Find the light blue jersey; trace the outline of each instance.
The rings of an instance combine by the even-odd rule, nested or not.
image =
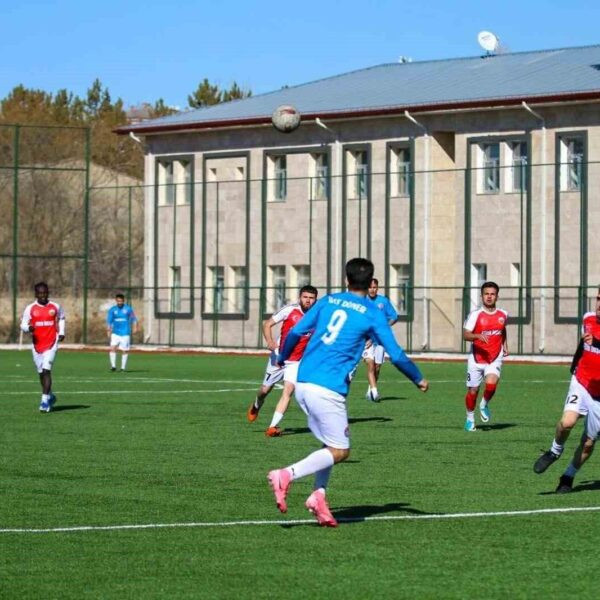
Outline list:
[[[373,299],[367,296],[370,301],[374,303],[377,308],[382,311],[388,322],[398,320],[398,314],[388,298],[385,296],[377,294]]]
[[[407,356],[396,341],[383,311],[378,309],[371,299],[349,292],[343,292],[326,296],[316,303],[298,323],[289,332],[280,356],[280,363],[287,358],[303,334],[314,330],[299,366],[298,381],[316,384],[346,396],[349,388],[349,375],[360,359],[366,339],[371,339],[384,346],[390,357],[391,362],[404,374],[416,384],[423,379],[421,372]]]
[[[116,305],[110,308],[108,312],[106,321],[108,326],[111,328],[113,334],[120,335],[120,336],[131,335],[132,324],[138,321],[132,307],[127,304],[125,304],[120,308]]]

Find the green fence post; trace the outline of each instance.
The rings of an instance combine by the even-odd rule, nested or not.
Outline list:
[[[90,182],[90,162],[91,140],[91,130],[86,127],[85,134],[85,179],[84,202],[84,243],[83,296],[82,338],[83,344],[87,343],[87,325],[89,273],[89,204]]]
[[[16,343],[17,339],[17,324],[18,320],[17,311],[18,262],[18,250],[19,246],[18,229],[18,205],[19,183],[19,145],[20,129],[17,124],[14,129],[13,146],[13,236],[12,261],[13,265],[12,282],[12,324],[10,340]]]

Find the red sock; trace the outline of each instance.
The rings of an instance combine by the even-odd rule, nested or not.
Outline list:
[[[471,390],[469,389],[465,397],[465,403],[467,411],[471,412],[475,410],[477,398],[477,390]]]
[[[489,402],[495,394],[497,385],[496,383],[486,383],[484,392],[483,397],[486,401],[487,402]]]

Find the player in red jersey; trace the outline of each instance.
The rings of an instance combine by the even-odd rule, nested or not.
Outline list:
[[[466,418],[464,429],[469,432],[476,431],[474,415],[480,385],[485,379],[485,388],[480,405],[480,417],[483,422],[488,422],[491,417],[488,405],[495,393],[500,376],[503,357],[508,354],[506,327],[508,316],[507,312],[496,307],[499,290],[497,283],[487,281],[481,287],[482,307],[471,312],[465,321],[463,335],[463,339],[472,343],[468,359],[466,404]]]
[[[542,473],[561,456],[571,430],[581,415],[586,417],[585,432],[571,462],[561,477],[556,492],[562,493],[571,491],[575,475],[592,453],[596,439],[600,433],[600,288],[597,293],[595,312],[589,312],[584,315],[582,322],[582,336],[571,365],[572,376],[564,407],[563,414],[556,427],[556,434],[550,449],[541,455],[534,464],[534,472]]]
[[[33,360],[39,375],[42,391],[41,402],[39,408],[40,412],[50,412],[56,400],[56,396],[52,392],[51,368],[55,358],[59,342],[63,342],[65,335],[65,317],[63,309],[56,303],[49,300],[49,290],[46,283],[40,282],[34,286],[36,301],[25,308],[22,319],[21,328],[24,332],[32,333],[32,348]]]
[[[280,367],[277,363],[278,354],[289,331],[315,303],[318,295],[317,289],[309,284],[300,289],[298,302],[285,306],[263,322],[263,334],[268,347],[272,351],[268,362],[263,383],[247,412],[247,417],[250,422],[255,421],[265,398],[277,382],[284,380],[284,387],[281,397],[276,406],[270,426],[266,430],[265,435],[272,437],[281,435],[280,423],[288,407],[296,382],[298,365],[310,336],[310,334],[305,335],[297,345],[289,359],[284,366]],[[272,328],[279,323],[282,323],[279,338],[275,340],[272,334]]]

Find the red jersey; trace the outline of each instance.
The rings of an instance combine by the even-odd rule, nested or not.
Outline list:
[[[277,313],[273,314],[272,319],[277,323],[282,322],[280,336],[278,342],[280,353],[290,330],[305,314],[298,303],[294,303],[283,307]],[[312,332],[309,332],[301,337],[301,338],[290,355],[288,361],[296,362],[301,360],[303,354]]]
[[[471,312],[464,323],[464,329],[477,334],[485,334],[488,340],[486,344],[478,339],[472,342],[471,350],[477,363],[489,364],[493,362],[502,354],[505,337],[505,329],[508,316],[507,312],[501,309],[497,308],[492,312],[488,312],[482,308],[480,308]]]
[[[581,356],[576,364],[575,372],[575,376],[578,381],[590,394],[593,398],[600,398],[600,349],[588,344],[583,343]],[[589,312],[584,315],[582,325],[582,334],[591,333],[594,338],[600,339],[600,323],[597,322],[596,312]]]
[[[32,339],[33,345],[36,352],[41,353],[52,348],[55,344],[59,335],[64,335],[65,314],[63,310],[57,303],[50,301],[45,305],[41,305],[36,301],[26,307],[22,317],[21,327],[23,331],[28,332],[30,326],[33,326]]]

